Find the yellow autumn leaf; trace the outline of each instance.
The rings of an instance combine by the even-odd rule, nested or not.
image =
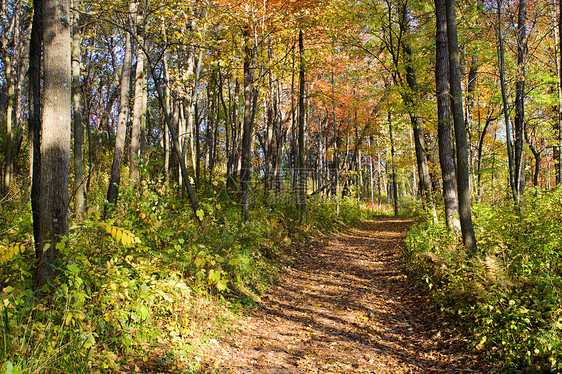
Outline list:
[[[123,231],[118,229],[116,231],[115,238],[117,241],[121,241],[122,235],[123,235]]]
[[[123,235],[121,240],[123,244],[123,245],[128,246],[132,244],[131,234],[130,234],[127,232],[123,232]]]

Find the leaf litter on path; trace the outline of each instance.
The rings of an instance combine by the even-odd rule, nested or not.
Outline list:
[[[307,248],[302,250],[295,263],[282,271],[277,285],[261,303],[255,313],[241,321],[239,331],[224,339],[217,351],[211,353],[200,372],[229,373],[439,373],[487,372],[475,357],[467,352],[467,345],[452,326],[446,324],[427,296],[406,277],[400,259],[400,251],[406,231],[416,222],[412,219],[380,217],[360,224],[356,228],[343,233],[330,235],[312,242]]]

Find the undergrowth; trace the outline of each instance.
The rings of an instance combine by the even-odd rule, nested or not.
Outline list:
[[[526,203],[517,209],[510,203],[492,206],[478,205],[474,207],[474,221],[478,242],[478,255],[471,257],[467,256],[458,239],[442,227],[436,227],[429,223],[423,223],[414,228],[406,237],[407,247],[403,254],[410,274],[425,284],[445,314],[460,322],[466,329],[476,349],[489,358],[504,373],[549,373],[562,371],[562,194],[561,190],[527,195]]]
[[[15,195],[2,206],[0,228],[4,233],[0,248],[0,371],[11,373],[99,373],[124,371],[189,373],[197,371],[208,346],[235,326],[236,312],[252,306],[275,280],[278,266],[291,260],[295,248],[316,232],[336,229],[366,217],[366,213],[353,201],[342,200],[338,216],[332,204],[310,199],[305,220],[301,223],[290,194],[272,197],[266,194],[255,196],[250,221],[242,223],[240,207],[220,182],[202,186],[199,198],[202,226],[197,225],[187,201],[166,188],[162,180],[146,180],[135,186],[121,187],[121,196],[111,220],[102,221],[100,217],[103,205],[91,203],[86,220],[72,225],[69,236],[58,247],[65,255],[58,268],[58,276],[41,290],[35,290],[32,276],[35,264],[28,192]],[[13,206],[27,206],[14,214]]]

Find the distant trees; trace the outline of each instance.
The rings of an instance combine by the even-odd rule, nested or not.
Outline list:
[[[119,114],[116,131],[116,136],[114,146],[114,152],[113,161],[107,193],[107,203],[104,207],[104,217],[108,216],[117,200],[121,176],[121,170],[125,148],[125,137],[126,137],[129,112],[130,82],[131,78],[132,48],[131,33],[135,26],[137,10],[137,4],[135,0],[130,0],[128,11],[126,15],[127,24],[126,29],[131,32],[125,32],[125,42],[123,62],[121,71],[120,86]]]
[[[525,201],[525,187],[552,188],[560,179],[560,42],[553,20],[559,20],[559,8],[544,2],[501,0],[451,4],[459,15],[456,43],[444,0],[430,4],[417,0],[289,2],[285,1],[180,1],[172,5],[135,1],[74,3],[72,16],[56,22],[42,13],[41,0],[35,0],[32,9],[20,0],[3,0],[0,30],[5,37],[0,44],[0,162],[2,199],[25,185],[30,176],[37,256],[49,264],[57,255],[43,254],[44,244],[65,235],[66,219],[86,220],[89,208],[103,207],[107,219],[124,220],[118,192],[142,190],[138,185],[144,177],[157,192],[188,198],[194,221],[201,221],[210,205],[198,200],[225,193],[240,212],[242,221],[251,219],[255,201],[291,203],[304,214],[316,197],[335,201],[350,199],[381,208],[386,202],[398,213],[407,201],[423,206],[435,223],[441,219],[453,231],[460,227],[467,247],[473,251],[475,239],[470,229],[470,210],[472,202],[491,204],[509,194],[516,203]],[[67,109],[67,97],[55,92],[67,83],[62,62],[54,65],[46,57],[61,59],[62,34],[72,56],[72,101]],[[56,227],[41,228],[42,214],[57,205]],[[72,131],[67,127],[68,109],[72,112]],[[59,193],[64,183],[69,188],[67,197]],[[66,164],[69,151],[75,156],[72,164]],[[49,33],[41,51],[42,32]],[[21,131],[26,117],[30,131]],[[466,88],[465,101],[459,89]]]

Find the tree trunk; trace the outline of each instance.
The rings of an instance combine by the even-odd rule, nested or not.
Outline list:
[[[70,160],[71,117],[71,40],[69,0],[44,0],[43,4],[44,78],[42,122],[41,165],[40,208],[40,224],[39,237],[35,238],[39,244],[40,252],[37,274],[37,285],[42,286],[55,275],[56,263],[60,255],[56,245],[68,234],[68,191]],[[50,244],[46,249],[45,244]]]
[[[556,56],[556,58],[560,57],[558,64],[558,151],[558,183],[562,185],[562,1],[558,1],[558,52],[559,56]]]
[[[126,31],[125,49],[121,79],[120,105],[114,150],[114,155],[109,185],[106,199],[107,201],[104,207],[104,218],[108,217],[113,209],[118,197],[118,191],[120,183],[122,162],[123,158],[127,128],[127,124],[129,112],[129,103],[131,68],[131,57],[132,53],[131,38],[130,34]],[[137,5],[135,0],[131,0],[129,6],[130,17],[129,18],[129,30],[133,30],[134,24],[134,16],[137,11]]]
[[[43,18],[42,7],[43,0],[33,0],[33,11],[32,28],[30,40],[29,61],[29,99],[30,113],[28,121],[29,130],[32,141],[32,166],[31,201],[33,225],[33,232],[36,257],[39,261],[42,253],[42,245],[40,239],[40,202],[41,156],[41,89],[42,51],[42,32]]]
[[[398,216],[399,212],[398,199],[398,190],[396,174],[395,161],[395,146],[392,122],[391,112],[389,110],[388,115],[389,136],[391,145],[391,180],[392,186],[393,198],[394,216]]]
[[[278,82],[276,88],[274,110],[275,114],[276,113],[274,122],[275,126],[274,125],[276,144],[276,153],[275,176],[275,189],[277,194],[281,193],[283,189],[282,159],[285,134],[281,127],[281,122],[279,116],[279,108],[278,104],[280,101],[280,87]]]
[[[448,55],[447,32],[447,16],[444,0],[436,0],[435,4],[437,25],[436,32],[436,91],[438,110],[438,133],[439,155],[443,184],[443,193],[445,209],[445,217],[446,225],[449,230],[460,230],[460,223],[456,217],[458,213],[458,203],[456,189],[456,180],[455,167],[451,142],[451,121],[449,89],[449,70]]]
[[[7,92],[6,119],[6,137],[4,167],[4,176],[1,191],[8,195],[13,178],[14,166],[14,132],[17,122],[16,118],[18,111],[15,86],[20,84],[17,80],[19,76],[19,69],[17,68],[20,63],[20,56],[21,50],[18,45],[21,45],[20,22],[21,17],[20,13],[22,4],[18,2],[12,12],[10,26],[7,31],[8,37],[0,40],[0,51],[2,51],[3,63],[5,71],[5,88]],[[13,38],[15,46],[8,46],[8,38]],[[13,53],[7,50],[11,47]]]
[[[194,111],[193,116],[194,116],[195,136],[195,153],[196,157],[195,172],[195,186],[198,190],[200,185],[201,169],[200,158],[201,152],[200,126],[199,113],[199,106],[197,102],[196,102],[194,107]]]
[[[301,223],[304,219],[306,208],[306,194],[307,172],[305,168],[305,150],[304,146],[305,140],[304,124],[305,120],[305,77],[304,54],[304,35],[302,29],[299,32],[299,87],[298,110],[298,120],[299,136],[298,140],[299,154],[298,172],[299,178],[298,186],[299,194],[299,205],[300,217]]]
[[[541,157],[541,152],[536,149],[531,142],[531,141],[528,136],[527,131],[525,131],[525,139],[532,153],[535,160],[535,166],[533,176],[533,186],[536,188],[540,187],[539,186],[540,165]]]
[[[517,196],[518,203],[524,193],[525,182],[524,163],[524,145],[525,123],[525,108],[524,104],[525,98],[525,63],[527,51],[526,23],[527,15],[527,0],[519,0],[519,6],[517,32],[517,75],[516,88],[515,109],[514,130],[515,140],[514,144],[515,164],[515,185]]]
[[[452,102],[452,109],[455,133],[457,157],[457,183],[460,221],[463,240],[464,245],[471,254],[475,254],[477,250],[477,244],[472,221],[472,215],[469,182],[468,149],[466,130],[463,115],[462,93],[459,63],[459,53],[456,18],[455,5],[454,0],[446,0],[447,20],[447,28],[449,59],[449,71]]]
[[[339,197],[338,193],[339,181],[339,156],[338,137],[337,118],[335,96],[335,90],[334,67],[334,59],[335,49],[334,42],[332,42],[332,54],[331,81],[332,95],[331,99],[332,103],[333,130],[334,136],[334,149],[333,172],[333,182],[332,186],[333,195],[335,199],[336,207],[336,212],[339,216]]]
[[[477,184],[477,189],[479,195],[481,192],[481,175],[482,177],[481,169],[482,155],[485,135],[490,124],[492,122],[490,117],[487,119],[479,139],[477,155],[477,169],[478,173]]]
[[[4,61],[6,82],[7,86],[7,104],[6,127],[6,148],[5,155],[4,176],[2,189],[4,194],[8,194],[12,181],[12,177],[14,165],[13,152],[13,120],[14,98],[14,83],[12,77],[12,62],[8,52],[6,52]],[[15,14],[14,17],[18,17]]]
[[[371,211],[375,210],[374,209],[374,169],[373,165],[372,146],[372,136],[371,136],[369,137],[368,138],[368,143],[369,151],[368,155],[369,159],[369,180],[370,184],[369,185],[370,191]]]
[[[162,129],[163,134],[162,136],[162,140],[164,151],[164,174],[166,190],[169,190],[170,180],[170,145],[169,132],[167,128],[167,124],[164,123]],[[162,110],[168,110],[172,107],[171,103],[170,80],[169,64],[170,54],[166,53],[163,57],[163,73],[165,81],[165,90],[164,94],[165,106]],[[166,113],[170,116],[171,116],[171,113]]]
[[[83,173],[83,156],[82,152],[83,142],[83,113],[80,78],[81,78],[81,45],[82,37],[80,29],[80,16],[79,11],[74,11],[73,33],[72,46],[72,96],[73,106],[74,152],[75,195],[75,206],[76,222],[80,222],[84,218],[85,212],[85,181]],[[74,7],[80,7],[78,2]]]
[[[474,165],[472,133],[474,105],[474,99],[478,74],[479,58],[477,55],[472,55],[468,76],[468,80],[465,109],[466,114],[465,119],[465,127],[467,131],[469,152],[469,165],[470,181],[469,181],[473,191],[476,191],[476,187],[474,181]]]
[[[242,201],[244,221],[249,219],[250,200],[251,164],[251,155],[253,126],[252,115],[253,84],[252,57],[251,36],[249,26],[243,30],[243,35],[245,43],[243,68],[244,78],[244,116],[243,123],[241,169],[241,183]]]
[[[146,81],[144,64],[145,58],[143,50],[144,43],[144,15],[140,25],[137,25],[137,41],[139,45],[137,49],[137,57],[135,77],[135,87],[132,122],[131,133],[129,178],[134,182],[139,180],[139,170],[138,170],[140,154],[141,127],[144,115],[145,106],[143,104]]]
[[[509,115],[505,82],[505,63],[503,37],[501,26],[502,19],[501,18],[501,8],[502,0],[497,0],[498,32],[499,43],[498,48],[499,69],[500,81],[500,85],[502,97],[504,119],[506,130],[506,141],[508,158],[509,174],[509,180],[513,198],[516,203],[518,202],[518,198],[515,174],[514,157],[512,147],[511,128],[509,119]]]

